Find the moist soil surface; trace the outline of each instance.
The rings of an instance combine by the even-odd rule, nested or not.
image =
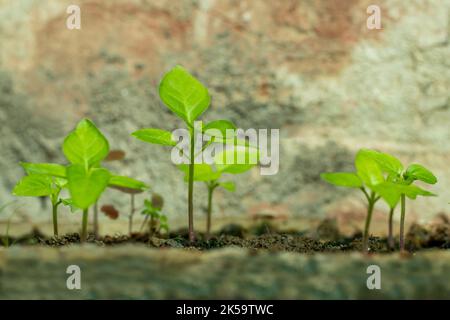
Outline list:
[[[207,241],[204,234],[196,233],[197,239],[194,243],[189,242],[187,230],[183,229],[164,234],[134,233],[130,235],[117,234],[96,237],[91,233],[86,242],[103,246],[113,246],[137,243],[146,245],[153,248],[182,248],[193,250],[203,251],[228,247],[235,247],[248,249],[255,252],[261,250],[273,252],[293,252],[302,253],[358,251],[362,250],[362,234],[358,232],[350,236],[342,236],[332,220],[324,220],[316,230],[306,231],[278,231],[269,223],[262,223],[249,230],[235,224],[226,225],[218,232],[211,235]],[[411,226],[406,236],[406,249],[412,252],[424,249],[450,249],[450,224],[444,223],[429,228],[415,224]],[[77,233],[48,237],[34,229],[32,233],[16,238],[7,238],[9,245],[18,245],[29,246],[36,245],[54,247],[68,246],[80,243],[80,237]],[[369,242],[371,252],[388,253],[393,251],[387,246],[387,238],[371,237]],[[5,245],[5,237],[2,244]]]

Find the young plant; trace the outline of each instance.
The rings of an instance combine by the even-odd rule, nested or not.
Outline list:
[[[75,130],[68,135],[64,141],[63,146],[63,153],[71,164],[67,167],[67,173],[68,187],[73,205],[82,210],[83,212],[81,234],[81,242],[85,241],[87,237],[88,211],[90,206],[96,203],[98,199],[108,185],[111,175],[108,170],[100,167],[101,161],[107,157],[109,152],[109,144],[107,140],[97,128],[90,120],[85,119],[80,121]]]
[[[195,169],[194,165],[195,153],[195,143],[194,122],[210,105],[211,98],[206,87],[201,83],[181,66],[177,66],[164,75],[159,87],[159,94],[161,99],[168,108],[180,118],[184,121],[189,131],[190,137],[190,142],[188,182],[188,212],[189,238],[192,243],[195,239],[194,226],[193,198],[194,192],[194,179]],[[131,134],[136,138],[149,143],[171,146],[176,146],[176,141],[172,140],[172,136],[171,132],[159,129],[141,129]]]
[[[20,163],[28,175],[21,179],[15,187],[12,193],[16,196],[39,197],[49,197],[52,205],[52,212],[53,230],[54,236],[58,236],[58,208],[62,201],[60,197],[61,190],[67,186],[67,180],[65,179],[66,173],[66,169],[64,166],[56,164],[46,164]]]
[[[106,169],[101,167],[101,163],[109,154],[109,143],[105,136],[101,133],[92,121],[85,119],[80,121],[75,130],[68,135],[63,144],[63,152],[71,164],[66,171],[68,187],[71,197],[69,204],[83,211],[81,234],[81,241],[84,242],[87,237],[87,233],[88,213],[89,207],[96,203],[102,194],[108,186],[133,189],[145,186],[142,182],[126,177],[114,175]]]
[[[169,228],[167,218],[161,211],[163,207],[164,203],[164,199],[158,194],[154,193],[152,196],[151,201],[147,200],[144,201],[144,208],[141,213],[145,215],[145,217],[141,227],[141,232],[146,223],[148,223],[149,233],[149,237],[153,236],[154,232],[157,231],[158,233],[162,230],[168,232]],[[159,225],[158,230],[156,230],[156,225]]]
[[[368,252],[369,248],[369,232],[372,215],[375,204],[380,198],[380,197],[376,191],[375,186],[385,181],[382,171],[376,161],[368,154],[367,150],[360,150],[355,157],[355,162],[356,172],[354,173],[343,172],[331,173],[322,173],[321,178],[330,184],[343,187],[354,188],[360,189],[363,193],[368,203],[367,215],[364,228],[363,243],[363,252]]]
[[[428,184],[433,184],[437,183],[437,179],[432,172],[421,165],[417,164],[412,164],[405,170],[400,160],[389,154],[371,150],[367,150],[368,155],[377,162],[381,169],[386,175],[386,181],[374,187],[377,191],[390,207],[389,224],[388,243],[392,249],[394,243],[392,231],[393,217],[393,213],[399,201],[401,204],[400,236],[400,251],[405,251],[404,230],[406,207],[406,196],[410,199],[414,200],[419,196],[436,196],[436,195],[413,184],[414,181],[418,180]]]

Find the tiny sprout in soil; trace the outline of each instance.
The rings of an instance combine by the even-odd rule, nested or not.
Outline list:
[[[160,233],[163,229],[165,232],[169,232],[169,227],[166,214],[165,216],[161,211],[164,205],[164,200],[162,196],[158,194],[154,193],[152,196],[151,200],[144,200],[144,208],[141,213],[146,216],[145,217],[140,230],[142,231],[145,225],[148,224],[148,228],[150,237],[155,233]]]
[[[400,161],[396,158],[388,154],[366,149],[362,149],[357,154],[355,160],[356,173],[339,172],[337,173],[325,173],[321,174],[322,179],[333,185],[354,188],[359,188],[364,194],[368,202],[368,210],[364,229],[363,242],[363,251],[367,252],[369,250],[368,243],[370,224],[374,207],[377,201],[382,198],[388,204],[390,208],[388,227],[388,243],[391,248],[394,248],[393,231],[393,217],[395,209],[399,201],[401,201],[400,241],[400,250],[404,252],[404,230],[406,198],[407,197],[413,200],[419,196],[435,196],[435,194],[420,188],[412,184],[415,180],[419,180],[429,184],[435,184],[437,181],[436,177],[427,169],[420,165],[414,164],[410,166],[405,170]]]
[[[49,197],[51,201],[52,207],[53,231],[54,235],[58,236],[58,206],[64,203],[60,196],[61,190],[67,187],[66,170],[64,166],[56,164],[46,164],[20,163],[28,175],[23,178],[18,182],[13,191],[13,195],[19,196],[36,197]]]

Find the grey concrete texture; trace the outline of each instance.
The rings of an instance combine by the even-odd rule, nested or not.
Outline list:
[[[1,121],[0,158],[0,203],[11,200],[10,190],[23,174],[18,161],[65,163],[60,148],[64,137],[82,117],[90,117],[109,138],[112,148],[127,151],[126,160],[110,165],[115,171],[144,180],[166,197],[166,212],[170,219],[186,215],[187,189],[181,174],[170,161],[170,149],[145,144],[132,138],[129,133],[140,128],[154,127],[172,130],[183,125],[158,99],[157,86],[162,74],[176,64],[182,64],[204,82],[213,97],[211,108],[202,116],[203,120],[230,119],[240,128],[279,128],[281,133],[280,170],[276,176],[260,176],[257,168],[241,177],[230,177],[237,182],[237,193],[217,192],[215,206],[216,214],[241,216],[259,212],[320,217],[348,212],[365,212],[360,194],[331,187],[320,181],[319,174],[324,171],[352,170],[352,158],[360,147],[374,148],[393,153],[406,163],[419,162],[431,168],[440,179],[433,189],[440,197],[419,200],[408,208],[408,219],[427,220],[437,213],[449,211],[450,183],[448,164],[450,148],[450,87],[449,0],[378,1],[382,11],[382,30],[366,29],[367,8],[371,1],[364,0],[310,1],[209,1],[205,0],[169,1],[79,0],[82,17],[82,30],[69,30],[65,27],[67,6],[75,1],[29,0],[4,1],[0,2],[0,117]],[[49,218],[35,200],[22,200],[26,204],[20,209],[34,218]],[[196,214],[201,215],[206,204],[205,187],[199,183],[195,200]],[[125,208],[128,198],[109,191],[101,200]],[[381,205],[377,210],[386,211]]]
[[[233,248],[212,251],[205,253],[180,249],[160,250],[137,246],[128,246],[101,248],[94,246],[57,248],[28,248],[14,247],[0,250],[0,299],[448,299],[450,295],[450,284],[447,280],[450,266],[450,252],[440,251],[422,252],[409,257],[402,257],[397,254],[366,256],[359,253],[301,255],[293,253],[251,253],[241,249]],[[66,282],[70,275],[65,272],[71,264],[80,267],[81,290],[68,290]],[[381,273],[381,290],[369,290],[367,286],[368,273],[367,268],[372,265],[379,266]]]

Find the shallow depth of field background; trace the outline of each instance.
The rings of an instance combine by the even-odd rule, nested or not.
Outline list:
[[[141,179],[166,198],[165,212],[170,219],[185,218],[187,191],[181,174],[170,161],[170,148],[145,144],[129,136],[131,132],[143,127],[158,127],[171,130],[183,125],[158,99],[157,86],[162,74],[176,64],[181,64],[195,74],[208,87],[213,98],[212,106],[203,119],[230,119],[240,128],[279,128],[281,136],[280,156],[281,163],[278,175],[262,177],[257,169],[236,178],[237,193],[216,192],[215,217],[233,215],[237,218],[263,213],[293,217],[338,217],[341,223],[359,223],[366,212],[360,193],[330,187],[318,179],[321,172],[353,170],[353,156],[360,147],[376,148],[394,154],[406,162],[416,161],[428,166],[440,179],[433,189],[440,198],[419,199],[414,206],[408,205],[408,221],[426,222],[440,212],[450,212],[450,89],[450,0],[444,0],[332,0],[310,1],[198,0],[85,0],[0,0],[0,204],[12,200],[10,191],[23,174],[19,161],[64,163],[61,146],[64,137],[82,117],[90,117],[108,137],[112,148],[126,150],[127,156],[124,161],[109,165],[115,172]],[[38,199],[20,199],[20,211],[36,220],[50,220],[50,210],[42,210]],[[371,4],[380,4],[382,11],[382,30],[367,30],[366,25],[366,7]],[[67,30],[66,25],[66,9],[71,3],[81,6],[82,30]],[[115,191],[107,191],[100,203],[115,203],[121,211],[127,212],[129,198]],[[196,215],[201,218],[206,201],[204,184],[196,184]],[[387,221],[385,207],[378,206],[374,221]],[[81,220],[79,214],[70,214],[62,210],[61,219]],[[141,204],[145,194],[136,199]],[[123,216],[123,233],[127,225]]]

